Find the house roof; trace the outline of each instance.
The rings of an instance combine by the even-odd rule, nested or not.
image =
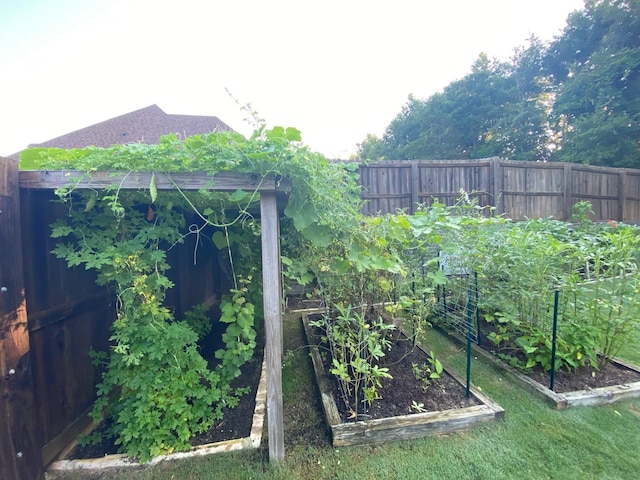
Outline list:
[[[32,147],[55,147],[67,149],[76,148],[82,148],[88,146],[107,147],[118,144],[137,143],[158,144],[161,136],[171,133],[175,133],[183,138],[188,136],[232,129],[218,118],[214,116],[203,116],[167,114],[155,104],[150,106],[92,125],[40,143],[28,145]],[[16,153],[8,158],[18,158],[20,153]]]

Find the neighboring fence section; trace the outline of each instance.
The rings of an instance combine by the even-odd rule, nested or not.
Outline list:
[[[527,218],[552,217],[559,220],[570,220],[573,205],[580,201],[588,201],[592,204],[596,221],[615,220],[640,224],[640,170],[609,168],[567,163],[551,163],[508,161],[495,158],[476,160],[454,161],[393,161],[374,163],[360,167],[359,172],[363,191],[362,198],[368,202],[363,210],[365,214],[394,213],[401,208],[412,214],[418,204],[430,205],[436,199],[447,205],[454,205],[464,190],[482,206],[494,206],[497,213],[516,220]]]

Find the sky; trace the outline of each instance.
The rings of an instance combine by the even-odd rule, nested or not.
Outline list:
[[[254,127],[246,120],[248,104],[270,126],[296,127],[301,131],[304,144],[330,158],[348,158],[369,133],[380,136],[411,95],[425,99],[466,75],[481,52],[505,62],[533,34],[545,41],[561,34],[569,13],[584,6],[581,0],[182,0],[0,0],[0,155],[9,155],[29,146],[156,103],[167,114],[216,116],[239,132],[249,136]]]

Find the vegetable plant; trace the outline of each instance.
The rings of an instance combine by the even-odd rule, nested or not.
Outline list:
[[[484,319],[492,325],[488,338],[497,354],[513,365],[525,369],[540,367],[544,370],[551,370],[551,325],[553,318],[554,290],[560,290],[558,331],[555,368],[574,369],[587,364],[597,368],[606,365],[636,326],[638,313],[637,289],[640,278],[637,273],[639,232],[636,227],[614,222],[595,224],[589,219],[590,205],[580,203],[575,210],[575,225],[548,219],[534,219],[521,222],[512,222],[490,218],[467,218],[464,222],[465,228],[447,236],[442,242],[443,250],[454,254],[467,271],[477,273],[479,285],[479,307]],[[447,279],[447,288],[452,289],[459,280],[453,275]]]
[[[435,356],[433,351],[430,351],[427,361],[421,364],[416,363],[412,363],[412,371],[416,379],[422,383],[422,389],[426,392],[433,381],[440,379],[443,372],[443,367],[440,361]]]
[[[366,413],[374,400],[379,397],[382,379],[391,377],[388,372],[388,368],[380,367],[379,362],[391,345],[389,334],[395,327],[382,319],[372,320],[366,319],[364,313],[353,310],[352,306],[341,307],[337,305],[335,315],[325,315],[319,320],[313,321],[309,324],[323,331],[323,337],[330,352],[331,362],[330,372],[337,377],[342,399],[351,418],[357,418]]]

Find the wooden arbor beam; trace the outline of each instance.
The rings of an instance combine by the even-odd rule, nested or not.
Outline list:
[[[30,343],[27,317],[23,268],[23,259],[20,220],[20,199],[18,183],[18,168],[16,162],[5,158],[0,158],[0,248],[2,252],[0,256],[0,403],[0,476],[3,480],[44,479],[44,467],[41,454],[42,442],[36,420],[34,393],[30,356]]]
[[[121,189],[148,189],[151,183],[152,176],[157,190],[169,190],[177,188],[184,190],[200,190],[205,189],[222,192],[232,192],[238,190],[265,192],[271,191],[278,192],[288,192],[290,183],[288,179],[271,175],[263,177],[258,174],[240,174],[228,172],[221,172],[212,176],[201,172],[185,173],[172,173],[132,172],[128,173],[116,172],[93,172],[89,174],[77,171],[20,171],[20,188],[35,190],[50,190],[72,185],[76,188],[83,189],[99,189],[118,184]]]

